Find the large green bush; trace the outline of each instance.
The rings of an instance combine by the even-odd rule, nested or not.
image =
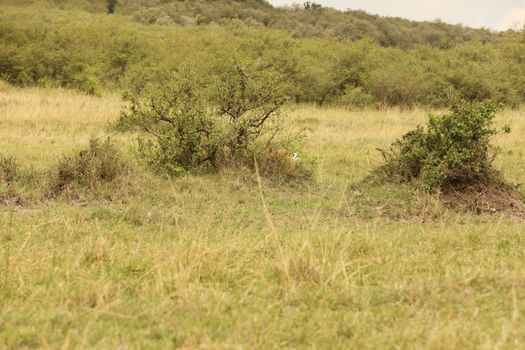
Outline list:
[[[420,127],[406,134],[392,145],[390,149],[381,151],[385,160],[385,165],[376,170],[375,175],[379,175],[381,180],[408,182],[414,182],[427,191],[437,191],[447,188],[462,188],[478,183],[485,183],[498,180],[499,175],[492,165],[496,152],[490,141],[491,137],[498,132],[493,126],[493,120],[499,105],[492,102],[482,102],[470,103],[454,97],[449,113],[442,115],[430,115],[426,128]]]
[[[286,86],[283,75],[273,69],[252,64],[243,64],[236,63],[226,65],[226,69],[219,75],[214,87],[214,91],[210,94],[212,107],[218,119],[227,119],[228,128],[225,143],[229,150],[235,154],[239,154],[247,150],[252,151],[257,142],[264,140],[268,142],[272,141],[274,136],[279,132],[282,124],[281,115],[281,108],[288,98]]]
[[[223,126],[214,119],[211,111],[206,103],[204,92],[199,89],[194,77],[187,71],[181,73],[158,76],[159,81],[148,83],[141,89],[131,89],[125,94],[125,98],[131,106],[122,112],[120,123],[140,130],[143,134],[139,140],[139,150],[141,155],[153,168],[166,171],[171,174],[179,174],[189,169],[203,169],[215,164],[219,156],[218,153],[221,147],[221,137]]]
[[[227,165],[253,163],[253,155],[270,151],[275,146],[278,135],[282,128],[282,120],[281,108],[287,99],[285,85],[281,75],[271,68],[253,64],[242,64],[231,61],[218,71],[209,85],[202,83],[203,78],[186,69],[175,73],[157,75],[158,81],[146,84],[140,89],[131,88],[125,96],[130,105],[123,111],[120,123],[141,131],[142,135],[139,140],[139,150],[141,155],[154,169],[176,175],[189,171],[196,171],[216,169]]]

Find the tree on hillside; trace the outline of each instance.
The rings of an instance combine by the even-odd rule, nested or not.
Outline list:
[[[314,2],[313,2],[308,1],[303,4],[304,9],[308,10],[311,9],[315,9],[320,8],[323,6],[319,4]]]
[[[108,14],[113,14],[115,11],[116,6],[118,2],[118,0],[107,0],[107,8]]]

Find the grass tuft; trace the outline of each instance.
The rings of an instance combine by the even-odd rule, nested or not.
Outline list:
[[[99,191],[103,187],[109,185],[114,185],[120,180],[131,172],[131,168],[124,155],[118,147],[108,137],[104,142],[97,139],[91,139],[87,148],[83,149],[72,155],[63,157],[59,163],[53,181],[53,189],[55,193],[59,194],[64,192],[69,193],[80,190],[95,192]]]

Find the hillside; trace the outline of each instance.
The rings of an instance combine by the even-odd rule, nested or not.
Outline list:
[[[492,99],[512,107],[520,106],[525,100],[524,32],[509,32],[492,36],[492,42],[471,41],[446,49],[423,44],[415,45],[410,36],[401,35],[414,47],[407,48],[381,45],[376,39],[343,40],[331,35],[297,38],[287,31],[246,24],[239,20],[226,21],[221,25],[172,25],[144,24],[132,19],[153,9],[137,3],[133,7],[123,2],[117,10],[125,15],[107,15],[104,6],[105,2],[65,1],[58,5],[45,1],[28,0],[16,3],[11,0],[4,0],[0,10],[0,75],[2,79],[16,85],[58,86],[80,90],[92,94],[121,91],[136,79],[153,79],[160,72],[172,72],[189,65],[193,71],[201,76],[204,83],[228,62],[233,60],[262,65],[277,70],[289,84],[288,96],[292,101],[343,106],[350,108],[373,108],[393,106],[409,107],[418,106],[443,107],[449,91],[455,91],[468,100]],[[335,13],[339,16],[359,15],[340,13],[330,9],[296,10],[275,9],[262,2],[253,2],[254,6],[232,1],[232,5],[261,12],[265,11],[300,16]],[[194,10],[199,2],[176,2],[158,5],[160,10],[183,5]],[[402,20],[380,19],[386,23],[406,23],[419,24]],[[396,31],[385,26],[385,32],[395,36]],[[360,13],[372,23],[375,17]],[[202,3],[201,9],[211,9],[210,4]],[[444,24],[433,24],[438,27],[453,28]]]
[[[448,48],[470,41],[487,42],[491,41],[498,35],[486,29],[474,29],[458,25],[451,25],[439,21],[429,22],[410,21],[400,18],[391,18],[372,15],[362,11],[340,11],[330,8],[300,6],[284,8],[275,8],[263,0],[191,0],[187,1],[173,0],[119,0],[116,13],[128,16],[141,23],[170,25],[191,26],[211,24],[224,24],[233,20],[239,20],[251,27],[264,27],[283,30],[298,38],[332,36],[347,40],[356,40],[364,38],[372,38],[383,46],[393,46],[405,48],[424,43],[439,48]],[[70,1],[32,0],[17,1],[5,0],[2,2],[27,5],[38,2],[46,3],[50,6],[65,9],[79,9],[97,13],[105,13],[107,3],[103,0],[74,0]]]

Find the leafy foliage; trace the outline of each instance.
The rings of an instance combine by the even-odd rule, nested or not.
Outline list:
[[[255,0],[243,1],[120,1],[118,7],[119,16],[106,16],[105,1],[72,0],[53,3],[41,2],[32,7],[3,5],[0,14],[0,78],[17,85],[50,85],[76,89],[93,94],[125,89],[135,76],[142,76],[143,82],[155,81],[158,71],[170,72],[191,62],[203,85],[213,85],[217,76],[223,74],[224,58],[259,60],[259,65],[276,70],[286,82],[286,97],[298,102],[340,105],[353,108],[411,107],[421,105],[435,107],[445,107],[447,91],[455,91],[469,101],[480,101],[488,98],[515,108],[525,102],[525,38],[523,32],[489,33],[437,23],[412,23],[406,28],[403,20],[378,18],[359,12],[342,13],[326,8],[304,10],[300,8],[274,9],[267,3]],[[332,17],[341,16],[350,20],[338,24]],[[265,16],[266,11],[275,11],[283,17]],[[176,24],[159,26],[141,24],[136,22]],[[202,25],[185,24],[198,17]],[[326,33],[331,26],[338,28]]]
[[[307,2],[303,3],[303,6],[305,10],[313,10],[318,9],[322,7],[323,6],[319,4],[314,2],[306,1]]]
[[[253,154],[268,150],[281,130],[282,122],[280,111],[286,99],[284,84],[280,75],[274,70],[253,65],[232,62],[215,77],[215,83],[206,88],[199,82],[199,78],[188,70],[162,76],[154,83],[146,84],[144,89],[132,89],[125,95],[131,106],[122,112],[121,123],[141,130],[144,135],[140,140],[140,153],[153,168],[175,175],[190,171],[208,170],[237,162],[251,161]]]
[[[437,191],[448,186],[459,188],[479,182],[484,182],[496,179],[498,175],[492,165],[496,152],[489,139],[498,132],[492,125],[495,114],[499,107],[496,103],[488,102],[470,103],[454,98],[449,114],[441,115],[430,115],[426,129],[420,126],[408,133],[394,143],[389,150],[381,150],[386,164],[376,171],[376,175],[380,175],[382,179],[396,180],[403,182],[416,182],[424,189],[428,191]],[[505,128],[505,132],[511,131]]]
[[[281,75],[273,69],[261,69],[255,66],[243,65],[237,63],[228,66],[225,72],[221,74],[220,79],[216,84],[216,91],[213,95],[212,101],[217,107],[217,116],[228,119],[230,127],[229,134],[226,138],[226,146],[235,153],[239,153],[251,148],[257,141],[262,139],[269,134],[268,142],[272,141],[274,137],[280,130],[281,123],[280,116],[281,107],[286,101],[286,86]]]
[[[190,168],[193,169],[204,168],[215,162],[220,148],[220,125],[215,122],[203,99],[202,92],[197,90],[196,85],[191,76],[186,73],[162,76],[156,83],[147,84],[141,92],[130,91],[124,96],[130,103],[131,107],[123,112],[120,122],[138,129],[148,135],[140,138],[140,153],[150,164],[155,169],[162,169],[171,174],[179,174]]]
[[[297,38],[322,38],[328,35],[334,35],[340,39],[349,41],[370,38],[384,46],[392,46],[406,48],[421,44],[442,48],[449,48],[470,41],[488,42],[494,39],[495,35],[486,29],[474,29],[461,26],[447,24],[440,21],[426,22],[418,22],[397,18],[387,18],[356,10],[339,11],[311,1],[286,7],[272,7],[266,0],[194,0],[190,1],[168,0],[119,0],[119,13],[128,16],[134,20],[146,24],[176,25],[187,26],[221,25],[236,22],[255,28],[269,28],[283,30]],[[83,9],[94,12],[106,11],[101,0],[67,0],[68,8]],[[55,6],[56,1],[44,0]]]

